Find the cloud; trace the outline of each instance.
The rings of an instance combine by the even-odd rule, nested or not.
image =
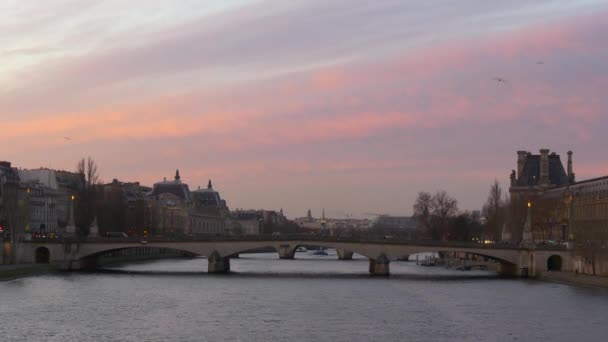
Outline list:
[[[606,11],[524,25],[471,34],[463,23],[466,5],[454,17],[441,9],[396,1],[364,3],[346,10],[343,2],[292,2],[271,10],[269,16],[238,9],[221,14],[226,23],[192,21],[133,46],[97,51],[48,63],[33,72],[17,93],[1,93],[0,144],[8,146],[19,140],[19,149],[8,150],[6,157],[31,167],[51,155],[67,168],[81,155],[95,155],[107,176],[152,183],[179,166],[192,184],[204,184],[208,176],[217,179],[240,204],[255,197],[255,191],[277,191],[270,195],[277,205],[282,189],[305,194],[303,200],[287,192],[292,208],[314,199],[313,188],[326,196],[340,197],[361,184],[369,194],[377,191],[391,199],[372,203],[392,211],[410,207],[408,193],[441,187],[455,192],[465,207],[476,208],[495,178],[506,179],[515,162],[515,150],[548,147],[559,152],[574,149],[581,160],[592,160],[603,152],[608,103],[602,91],[608,87],[608,50],[603,42],[608,26],[604,21]],[[422,18],[451,18],[441,27],[442,37],[433,40],[423,19],[415,18],[412,25],[425,32],[423,42],[416,40],[416,30],[392,32],[413,11],[423,13]],[[237,75],[228,83],[201,76]],[[584,175],[602,171],[602,166],[581,168]],[[484,4],[480,16],[498,13]],[[498,84],[491,79],[497,76],[507,79],[509,84]],[[353,202],[359,209],[370,205],[362,200]],[[462,30],[453,34],[443,32],[451,28]],[[62,137],[72,137],[68,145]]]

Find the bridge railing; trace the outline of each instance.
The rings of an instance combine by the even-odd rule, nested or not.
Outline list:
[[[122,238],[116,237],[74,238],[50,239],[38,238],[23,242],[43,243],[135,243],[144,245],[150,243],[191,242],[211,242],[274,241],[279,242],[284,241],[296,241],[306,244],[314,245],[315,242],[332,243],[365,243],[386,244],[441,247],[458,248],[503,249],[521,249],[522,247],[516,243],[495,243],[489,244],[465,241],[414,240],[396,237],[376,236],[349,236],[351,237],[337,236],[307,235],[300,234],[296,235],[246,235],[238,236],[230,235],[190,237],[184,236],[180,237],[146,238],[136,238],[130,237]],[[554,250],[566,249],[565,246],[557,245],[532,246],[532,248]]]

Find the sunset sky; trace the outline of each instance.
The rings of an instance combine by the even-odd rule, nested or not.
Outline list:
[[[417,192],[444,189],[458,200],[460,209],[480,209],[495,178],[506,187],[511,169],[516,168],[516,151],[548,148],[565,158],[567,150],[574,150],[574,168],[578,179],[608,175],[608,1],[590,0],[435,1],[359,0],[184,0],[180,1],[64,0],[43,1],[3,0],[0,4],[0,158],[23,168],[48,167],[73,170],[79,158],[91,155],[98,163],[102,180],[109,182],[114,178],[150,185],[179,171],[192,190],[211,179],[231,208],[283,208],[289,217],[303,216],[309,207],[317,217],[323,207],[329,216],[342,217],[347,214],[382,213],[410,215]],[[497,84],[495,76],[508,80]]]

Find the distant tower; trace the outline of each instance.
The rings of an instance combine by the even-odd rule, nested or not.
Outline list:
[[[308,209],[307,214],[307,218],[309,222],[312,222],[313,218],[312,217],[311,211],[312,210]]]
[[[326,222],[324,207],[322,210],[322,217],[320,222],[321,224],[321,231],[323,235],[332,235],[331,233],[333,232],[329,231],[328,232],[327,225],[327,220]]]
[[[209,179],[207,187],[208,189],[212,189],[212,183],[210,179]]]
[[[179,171],[180,170],[176,169],[175,179],[176,181],[180,181],[180,177],[181,179],[179,172]]]
[[[569,151],[567,152],[568,156],[567,167],[567,172],[569,183],[574,183],[575,181],[575,175],[573,171],[573,167],[572,158],[573,152],[571,151]]]

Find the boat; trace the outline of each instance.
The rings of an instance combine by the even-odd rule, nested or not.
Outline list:
[[[435,266],[435,258],[430,256],[426,256],[424,260],[421,262],[420,263],[421,266]]]
[[[328,254],[324,249],[320,249],[316,251],[312,254],[314,255],[321,256],[327,256]]]
[[[298,248],[297,246],[296,252],[307,252],[307,248],[304,246],[299,246]]]

